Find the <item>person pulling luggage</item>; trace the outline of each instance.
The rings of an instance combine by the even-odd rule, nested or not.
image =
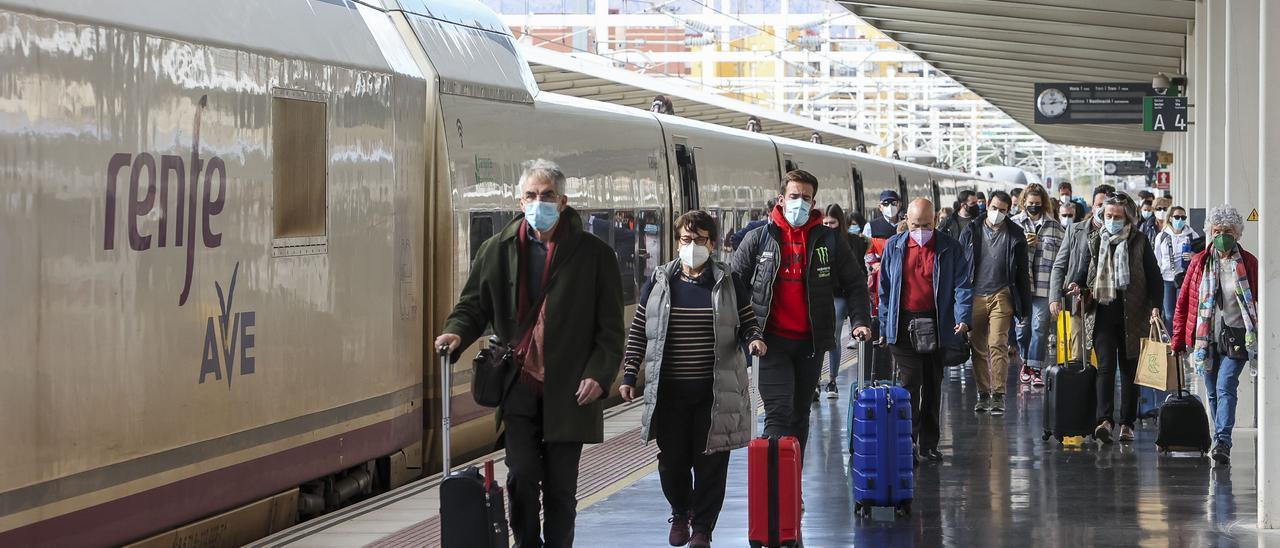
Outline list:
[[[575,529],[578,474],[583,444],[603,442],[603,398],[616,377],[624,349],[623,301],[620,270],[615,252],[608,244],[584,231],[579,213],[568,205],[565,173],[551,161],[537,160],[523,172],[518,185],[522,214],[479,247],[468,280],[434,347],[446,347],[453,358],[491,328],[499,339],[516,348],[517,379],[503,396],[497,415],[505,428],[507,482],[512,530],[517,547],[572,547]],[[545,512],[545,544],[541,534],[543,508]]]
[[[738,344],[746,344],[753,355],[762,356],[768,351],[751,306],[749,288],[723,263],[713,258],[718,237],[716,220],[703,210],[686,212],[675,221],[680,258],[660,267],[643,287],[627,338],[621,396],[628,402],[641,395],[635,386],[643,363],[645,379],[641,438],[647,442],[656,440],[660,450],[658,461],[662,489],[672,509],[670,545],[709,548],[713,531],[724,500],[730,451],[747,445],[751,437],[751,417],[747,364]]]
[[[944,232],[934,229],[934,206],[930,200],[921,198],[912,201],[907,210],[908,232],[896,235],[888,240],[880,270],[879,299],[879,317],[882,328],[881,346],[887,344],[897,365],[898,379],[911,395],[914,438],[920,458],[936,462],[944,459],[938,448],[941,430],[941,389],[943,378],[942,355],[946,348],[966,346],[965,336],[971,323],[973,294],[970,278],[971,265],[961,244]]]
[[[1175,306],[1172,351],[1189,354],[1191,364],[1204,379],[1209,396],[1209,413],[1214,421],[1214,445],[1211,451],[1212,459],[1223,464],[1229,464],[1240,374],[1246,365],[1256,354],[1258,337],[1257,289],[1258,260],[1237,242],[1243,233],[1244,223],[1240,213],[1228,204],[1212,208],[1206,219],[1205,231],[1212,240],[1211,246],[1192,257]]]
[[[770,223],[750,231],[733,254],[732,269],[736,275],[751,286],[751,302],[759,322],[763,324],[769,353],[760,360],[759,387],[766,414],[764,432],[765,436],[796,436],[803,451],[808,436],[812,394],[820,376],[823,353],[837,344],[834,297],[841,294],[847,300],[853,338],[869,339],[869,308],[865,273],[836,232],[821,224],[823,213],[813,209],[819,181],[807,171],[795,170],[785,175],[778,206],[770,213]]]
[[[1133,426],[1137,417],[1138,387],[1134,384],[1142,339],[1149,334],[1149,322],[1160,318],[1163,281],[1150,242],[1137,227],[1138,216],[1136,203],[1124,193],[1115,193],[1104,202],[1102,228],[1090,234],[1088,242],[1091,258],[1087,272],[1071,281],[1067,288],[1070,295],[1082,294],[1085,304],[1085,336],[1097,355],[1097,423],[1093,438],[1104,443],[1111,443],[1115,423],[1114,395],[1117,367],[1121,380],[1120,442],[1133,441]]]

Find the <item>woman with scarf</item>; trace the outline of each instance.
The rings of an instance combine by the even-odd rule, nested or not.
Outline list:
[[[1197,373],[1202,374],[1209,394],[1209,412],[1215,423],[1215,443],[1211,453],[1213,460],[1223,464],[1229,463],[1240,373],[1256,354],[1258,335],[1257,293],[1258,283],[1258,260],[1237,243],[1245,226],[1239,211],[1228,205],[1222,205],[1211,210],[1206,219],[1205,230],[1213,244],[1192,258],[1177,300],[1174,316],[1172,351],[1179,353],[1187,352]]]
[[[1068,294],[1081,294],[1085,304],[1085,334],[1097,356],[1097,424],[1093,438],[1104,443],[1110,443],[1115,425],[1114,390],[1117,368],[1121,378],[1121,400],[1119,440],[1123,442],[1132,441],[1137,412],[1138,390],[1134,383],[1142,339],[1148,335],[1150,322],[1160,318],[1163,281],[1151,244],[1138,227],[1139,216],[1136,204],[1124,193],[1110,195],[1103,207],[1102,228],[1089,236],[1090,262],[1085,278],[1074,280],[1068,287]]]

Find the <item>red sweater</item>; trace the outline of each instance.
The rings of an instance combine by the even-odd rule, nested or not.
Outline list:
[[[810,229],[820,224],[823,217],[820,211],[810,210],[810,220],[801,228],[793,228],[783,214],[782,203],[771,212],[771,221],[778,226],[780,234],[780,249],[779,268],[774,284],[773,298],[765,332],[793,340],[807,340],[812,338],[805,275],[808,255],[807,238]]]
[[[917,313],[933,312],[936,306],[933,288],[933,274],[936,255],[936,233],[923,247],[919,246],[914,239],[908,236],[902,276],[902,308],[908,312]]]

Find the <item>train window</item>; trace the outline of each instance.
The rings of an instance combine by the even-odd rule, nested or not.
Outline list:
[[[852,177],[854,188],[854,206],[856,211],[866,212],[865,202],[863,177],[861,171],[856,166],[852,166]]]
[[[640,211],[636,224],[637,244],[637,282],[642,286],[661,263],[663,259],[663,231],[661,227],[661,220],[658,212],[654,210]]]
[[[785,161],[785,172],[790,172],[799,169],[798,165],[791,159],[787,158]]]
[[[636,300],[637,266],[637,242],[636,231],[637,223],[636,214],[630,211],[618,211],[614,217],[613,237],[614,241],[613,246],[617,255],[621,274],[621,284],[625,304],[634,304]]]
[[[899,195],[901,200],[905,202],[909,202],[911,198],[909,197],[908,192],[907,180],[906,180],[905,176],[899,175],[898,178]]]
[[[469,234],[470,248],[470,260],[474,260],[481,245],[495,233],[495,225],[492,213],[486,212],[475,212],[471,214]]]
[[[684,144],[677,144],[675,148],[682,195],[682,213],[699,208],[697,170],[693,151]]]
[[[273,215],[274,235],[273,248],[302,248],[324,245],[327,232],[327,105],[323,94],[277,89],[273,93],[271,109],[273,178]]]

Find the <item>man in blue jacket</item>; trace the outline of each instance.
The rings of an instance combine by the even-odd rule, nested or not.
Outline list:
[[[878,314],[882,332],[881,344],[888,344],[898,371],[898,379],[912,396],[913,433],[918,453],[917,457],[936,462],[943,460],[937,447],[940,437],[940,403],[943,374],[943,356],[948,348],[962,348],[966,346],[965,334],[969,331],[972,310],[971,269],[967,254],[958,241],[945,233],[934,229],[934,206],[929,199],[920,198],[912,201],[907,211],[908,232],[895,235],[887,241],[880,269],[879,299],[880,305]],[[933,351],[922,351],[918,346],[932,341]],[[918,334],[929,332],[930,322],[936,337],[924,338]]]

